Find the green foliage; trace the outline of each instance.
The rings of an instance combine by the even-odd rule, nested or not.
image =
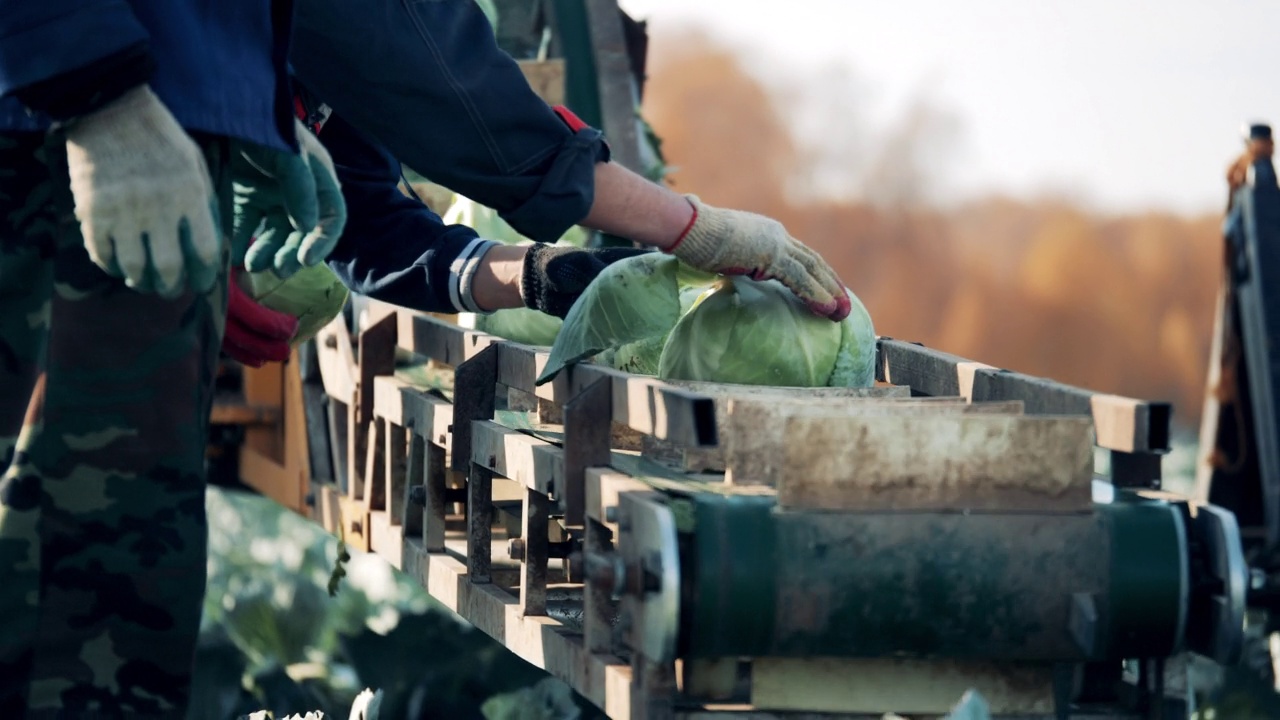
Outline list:
[[[367,688],[379,689],[377,720],[402,720],[408,717],[483,720],[481,707],[489,697],[534,686],[549,676],[517,657],[435,601],[417,583],[374,555],[353,552],[347,564],[343,592],[331,597],[327,588],[341,545],[323,529],[266,498],[211,488],[207,496],[209,524],[209,572],[189,720],[224,720],[266,711],[276,719],[317,710],[327,718],[347,718],[358,693]],[[599,717],[577,696],[585,717]]]

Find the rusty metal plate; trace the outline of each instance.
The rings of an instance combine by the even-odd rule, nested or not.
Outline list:
[[[623,611],[631,620],[631,648],[656,663],[671,662],[675,657],[680,608],[680,571],[675,518],[671,510],[661,503],[624,494],[620,497],[619,512],[620,535],[618,550],[628,575],[636,574],[638,580],[624,597]]]

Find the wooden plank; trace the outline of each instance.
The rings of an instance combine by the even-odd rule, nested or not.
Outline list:
[[[629,718],[631,675],[629,667],[619,659],[587,653],[580,638],[554,619],[546,616],[522,616],[518,599],[491,584],[474,584],[468,581],[465,566],[458,560],[446,554],[426,553],[419,542],[409,539],[405,541],[404,555],[406,571],[416,577],[433,597],[476,627],[497,640],[518,656],[564,681],[614,719]]]
[[[498,382],[511,388],[557,404],[562,404],[570,398],[568,386],[564,383],[550,383],[540,386],[535,385],[537,379],[545,367],[550,355],[547,351],[508,341],[501,341],[498,365]]]
[[[833,399],[859,399],[876,398],[880,399],[907,398],[911,396],[911,388],[904,385],[885,385],[866,387],[796,387],[749,385],[738,384],[667,380],[662,382],[668,386],[683,389],[724,402],[734,399],[743,401],[780,399],[784,400]]]
[[[298,493],[299,489],[298,485],[299,479],[291,474],[288,469],[273,458],[268,457],[251,447],[242,446],[239,456],[239,473],[243,483],[265,496],[293,510],[298,503],[294,498]]]
[[[879,341],[879,361],[877,365],[877,380],[911,386],[916,392],[928,395],[960,395],[976,401],[1023,400],[1027,414],[1091,415],[1097,427],[1096,445],[1107,449],[1128,452],[1162,452],[1170,450],[1171,403],[1143,401],[1082,389],[1046,379],[1004,370],[912,343],[881,337]]]
[[[586,498],[586,472],[588,468],[608,466],[611,458],[610,437],[610,425],[601,421],[601,417],[610,417],[611,389],[608,379],[601,379],[565,405],[565,438],[563,486],[558,495],[563,510],[565,526],[580,527],[584,525]]]
[[[358,368],[359,378],[356,390],[359,410],[358,418],[361,423],[367,424],[372,420],[374,407],[374,379],[379,376],[388,376],[394,374],[397,325],[396,317],[386,315],[370,327],[363,329],[358,338]]]
[[[761,387],[682,382],[673,384],[710,396],[715,406],[716,432],[719,446],[704,448],[685,447],[678,443],[647,436],[642,440],[641,451],[644,456],[684,472],[727,472],[726,452],[730,443],[729,436],[736,430],[729,424],[728,411],[730,403],[753,404],[766,408],[805,406],[816,404],[827,406],[851,402],[884,401],[898,399],[905,401],[965,402],[962,398],[910,398],[910,389],[904,386],[889,386],[865,388],[803,388]]]
[[[1093,429],[1088,417],[1049,417],[996,415],[908,416],[870,413],[855,417],[817,413],[787,418],[784,432],[785,466],[778,476],[779,507],[850,511],[937,510],[1015,510],[1085,512],[1092,510]]]
[[[322,380],[326,393],[332,398],[348,404],[355,401],[357,378],[357,365],[349,334],[346,328],[344,316],[339,315],[316,334],[316,345]]]
[[[411,388],[401,388],[401,395],[403,403],[404,428],[412,428],[413,432],[427,439],[433,445],[444,448],[445,455],[453,451],[453,405],[427,393]]]
[[[753,660],[751,701],[754,706],[763,710],[855,713],[882,713],[889,711],[905,715],[944,715],[950,711],[968,689],[976,688],[988,703],[992,713],[1050,715],[1053,711],[1053,666],[1021,665],[904,659],[760,659]]]
[[[654,492],[654,487],[640,479],[608,468],[588,468],[586,485],[587,491],[587,516],[604,526],[617,538],[619,531],[615,514],[608,508],[618,508],[621,494],[632,492],[648,494]]]
[[[856,400],[811,400],[803,403],[780,401],[767,402],[730,400],[722,424],[726,438],[723,457],[726,482],[743,485],[750,484],[777,487],[785,469],[787,439],[785,428],[787,418],[810,415],[828,417],[834,415],[853,417],[870,414],[878,416],[891,415],[909,416],[986,414],[1021,415],[1024,405],[1019,401],[999,403],[968,403],[962,398],[935,397],[931,398],[901,398],[886,400],[871,398]]]
[[[539,387],[533,384],[545,365],[549,353],[482,333],[461,328],[424,315],[400,315],[400,342],[402,347],[416,354],[455,366],[474,357],[491,344],[499,347],[495,382],[562,405],[602,378],[610,381],[614,398],[612,421],[639,432],[695,446],[715,445],[714,408],[710,398],[646,377],[633,375],[586,363],[568,367],[552,382]]]
[[[402,527],[393,524],[393,517],[387,511],[370,511],[370,550],[377,554],[398,570],[403,570],[403,548],[404,536]]]
[[[468,477],[466,514],[467,520],[467,567],[469,579],[473,583],[491,583],[490,569],[493,561],[492,552],[492,515],[493,503],[492,492],[493,472],[479,465],[470,464],[471,470]]]
[[[397,316],[397,342],[399,347],[455,368],[495,343],[500,342],[500,338],[480,332],[465,329],[425,314],[401,313]]]
[[[423,511],[412,499],[415,493],[415,488],[420,488],[425,493],[425,489],[427,476],[427,442],[422,436],[415,433],[409,433],[409,445],[405,473],[405,483],[403,487],[403,497],[399,506],[401,510],[400,522],[407,537],[423,538]],[[425,494],[422,499],[422,505],[425,505]]]
[[[483,350],[471,357],[457,368],[456,385],[466,388],[467,392],[459,394],[453,407],[453,418],[450,431],[455,452],[450,454],[450,467],[455,471],[465,471],[471,464],[471,439],[474,422],[492,419],[495,413],[496,391],[497,347],[488,346]]]
[[[337,535],[342,519],[342,514],[339,499],[341,495],[338,489],[333,484],[327,484],[316,487],[316,500],[312,515],[313,520],[331,534]]]
[[[369,537],[369,511],[363,503],[348,496],[338,495],[339,522],[342,526],[342,531],[346,544],[355,549],[364,552],[370,552]]]
[[[505,427],[491,421],[473,423],[472,446],[472,461],[488,468],[497,474],[514,481],[531,490],[547,495],[555,495],[558,481],[565,477],[564,454],[560,448],[526,434]]]
[[[523,493],[521,529],[524,551],[520,559],[522,571],[519,594],[519,608],[525,616],[547,615],[547,595],[550,503],[546,495],[526,488]]]
[[[278,447],[272,456],[260,452],[249,442],[240,448],[240,473],[242,480],[290,510],[305,515],[311,483],[309,439],[304,407],[304,396],[298,351],[294,350],[291,356],[293,362],[276,366],[274,370],[279,379],[282,409],[281,422],[272,430],[276,435]]]
[[[390,376],[380,376],[375,378],[373,388],[374,414],[396,425],[407,426],[405,404],[410,401],[402,397],[402,393],[412,394],[416,392],[413,387],[398,377]]]
[[[517,60],[518,64],[530,86],[544,101],[553,106],[563,105],[565,101],[565,63],[563,58],[554,58],[542,61],[532,60]]]
[[[365,463],[364,468],[362,498],[369,510],[386,510],[386,469],[387,463],[386,452],[388,432],[386,421],[375,417],[367,426]]]
[[[407,496],[409,445],[406,431],[404,427],[383,419],[385,431],[385,447],[383,453],[383,460],[385,471],[385,481],[384,500],[392,525],[400,526],[404,517]]]
[[[717,444],[714,401],[710,397],[673,386],[651,378],[629,374],[599,366],[586,364],[567,368],[557,380],[564,378],[576,389],[584,388],[600,379],[609,379],[612,392],[612,422],[628,426],[639,432],[682,443],[691,447],[709,447]]]
[[[242,392],[247,405],[275,408],[283,414],[284,404],[284,381],[285,365],[273,363],[260,368],[244,368],[242,376]],[[245,430],[243,446],[254,450],[265,457],[273,459],[278,463],[283,463],[283,447],[284,435],[282,426],[278,424],[267,426],[251,426]]]

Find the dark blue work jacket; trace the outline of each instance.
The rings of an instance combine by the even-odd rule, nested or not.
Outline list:
[[[318,135],[335,162],[348,208],[348,225],[328,263],[354,292],[405,307],[434,312],[473,310],[459,300],[458,285],[488,245],[466,226],[447,226],[423,204],[398,192],[401,162],[439,184],[494,209],[519,232],[536,241],[553,241],[586,216],[594,198],[594,165],[609,158],[601,132],[566,122],[530,88],[516,61],[499,48],[487,18],[474,0],[297,0],[290,60],[295,75],[307,92],[333,110]]]
[[[0,3],[0,131],[39,131],[50,127],[50,117],[29,110],[13,94],[14,90],[51,80],[145,41],[155,62],[149,85],[185,129],[248,141],[280,149],[296,149],[286,66],[293,0],[8,0]]]

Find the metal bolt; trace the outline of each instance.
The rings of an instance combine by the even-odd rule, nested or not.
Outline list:
[[[409,499],[411,503],[418,505],[425,505],[426,497],[426,489],[424,485],[415,485],[410,488],[409,493]]]
[[[512,538],[508,544],[508,552],[510,559],[514,560],[523,561],[525,557],[526,548],[524,539],[518,538]]]
[[[309,492],[306,496],[304,501],[306,506],[310,507],[314,507],[316,502],[315,496],[315,492]]]
[[[336,349],[338,346],[337,337],[332,335],[325,337],[324,343],[327,348],[332,349]]]
[[[351,532],[359,534],[362,530],[362,526],[361,522],[357,520],[353,520],[351,523]]]
[[[575,583],[580,582],[583,576],[583,567],[584,563],[583,554],[580,550],[576,550],[569,554],[565,568],[567,577],[566,578],[567,582]]]
[[[620,597],[624,588],[626,573],[620,557],[612,553],[586,553],[584,557],[584,564],[585,576],[588,583],[600,590],[609,592],[615,598]]]
[[[608,506],[604,508],[604,517],[606,522],[612,523],[616,523],[618,518],[618,506]]]

